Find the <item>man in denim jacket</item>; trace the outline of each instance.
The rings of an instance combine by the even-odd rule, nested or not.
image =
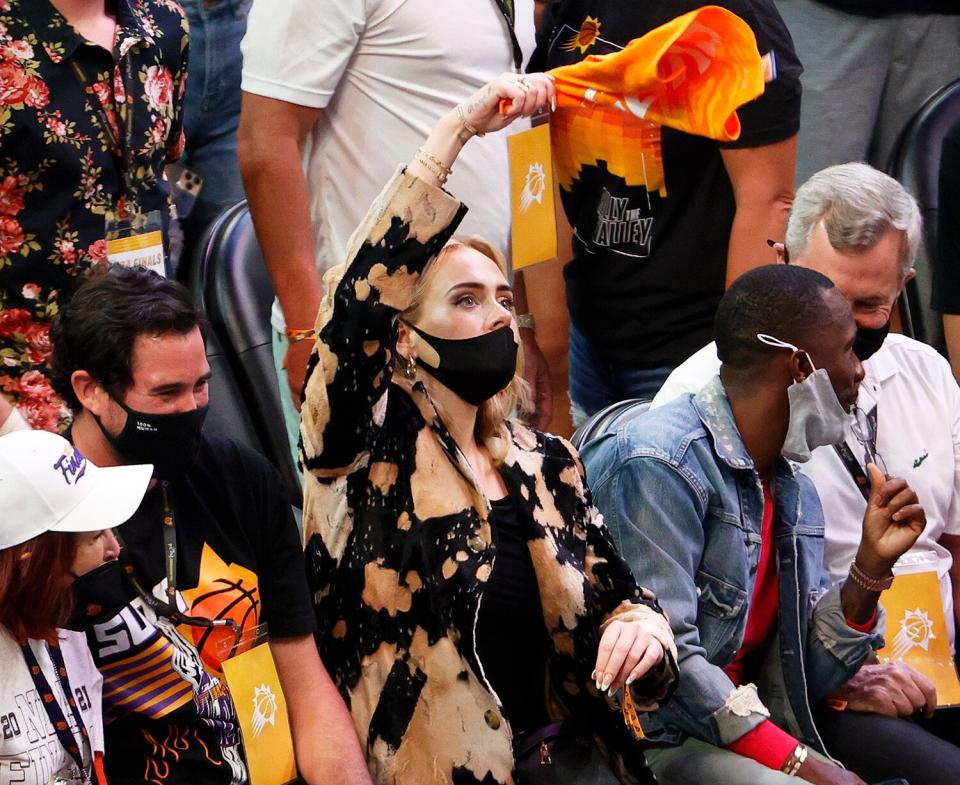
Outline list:
[[[594,498],[627,561],[660,598],[677,639],[681,674],[679,687],[669,705],[643,717],[644,732],[654,745],[647,758],[660,783],[709,782],[713,785],[781,785],[793,774],[814,783],[862,783],[858,777],[806,749],[824,751],[809,708],[853,675],[882,640],[877,629],[877,601],[897,558],[913,544],[926,522],[916,495],[903,480],[886,477],[870,464],[873,487],[863,525],[863,537],[850,576],[842,585],[830,587],[822,571],[823,513],[812,483],[782,457],[781,451],[799,460],[812,449],[842,437],[844,419],[855,401],[863,370],[852,349],[857,329],[848,305],[826,276],[798,267],[768,266],[746,273],[731,286],[718,308],[715,327],[722,374],[695,396],[687,395],[589,444],[582,452]]]

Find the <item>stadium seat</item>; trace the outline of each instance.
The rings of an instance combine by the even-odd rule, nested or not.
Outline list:
[[[594,414],[577,429],[571,438],[571,442],[577,450],[582,449],[588,442],[597,437],[614,431],[620,427],[648,410],[652,401],[648,399],[633,398],[621,401],[608,406]]]
[[[930,307],[931,287],[931,260],[936,250],[938,183],[942,140],[951,125],[960,115],[960,79],[940,90],[928,99],[906,127],[891,157],[888,173],[902,183],[917,198],[923,219],[923,241],[916,261],[917,277],[907,285],[900,307],[905,333],[943,350],[943,336],[940,318]]]
[[[257,243],[250,215],[245,200],[225,210],[212,225],[190,258],[185,260],[178,272],[181,279],[194,293],[206,312],[212,328],[207,340],[208,358],[214,371],[211,389],[211,408],[208,420],[212,432],[228,436],[261,452],[279,469],[290,504],[302,505],[299,475],[289,452],[273,358],[270,313],[274,292]]]

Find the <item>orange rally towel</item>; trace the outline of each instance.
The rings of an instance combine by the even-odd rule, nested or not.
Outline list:
[[[584,166],[604,161],[609,172],[624,178],[628,186],[646,185],[648,191],[666,195],[660,146],[660,126],[723,141],[737,140],[741,128],[735,109],[764,93],[765,66],[771,66],[770,56],[765,63],[758,52],[755,36],[749,26],[734,13],[716,6],[706,6],[683,15],[629,42],[621,51],[607,55],[591,55],[579,63],[550,70],[557,88],[557,109],[551,120],[552,145],[559,184],[567,191]],[[584,50],[593,43],[589,17],[577,38],[576,45]]]

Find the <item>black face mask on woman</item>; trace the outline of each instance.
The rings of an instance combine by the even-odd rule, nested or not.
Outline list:
[[[125,576],[125,569],[120,560],[115,559],[105,563],[94,569],[75,578],[72,588],[74,603],[73,610],[69,618],[62,626],[67,629],[78,631],[86,631],[94,625],[111,619],[125,606],[137,596],[136,592],[130,581]]]
[[[130,408],[115,398],[127,415],[126,424],[118,436],[112,436],[96,418],[104,435],[116,451],[128,462],[134,464],[154,464],[153,477],[163,480],[174,479],[191,467],[199,450],[203,425],[209,407],[205,406],[190,411],[165,414],[143,413]]]
[[[868,328],[858,325],[853,349],[856,356],[861,362],[867,360],[880,349],[889,332],[891,324],[889,319],[885,324],[878,328]]]
[[[491,332],[467,339],[444,339],[429,335],[418,328],[413,328],[427,344],[435,350],[439,357],[439,367],[432,367],[420,358],[421,363],[427,371],[442,384],[472,405],[479,406],[507,387],[515,375],[518,349],[518,345],[512,330],[508,325]]]

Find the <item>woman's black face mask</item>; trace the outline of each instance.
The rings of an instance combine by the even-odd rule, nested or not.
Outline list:
[[[429,335],[418,328],[413,328],[422,339],[438,353],[439,365],[435,368],[421,360],[421,365],[438,381],[470,404],[479,406],[507,387],[515,375],[518,347],[513,331],[508,325],[491,332],[467,339],[444,339]]]
[[[70,617],[62,626],[67,629],[78,631],[86,631],[96,624],[108,621],[137,596],[135,589],[125,575],[125,568],[120,560],[111,560],[84,574],[76,577],[71,589],[74,596],[74,606]]]

